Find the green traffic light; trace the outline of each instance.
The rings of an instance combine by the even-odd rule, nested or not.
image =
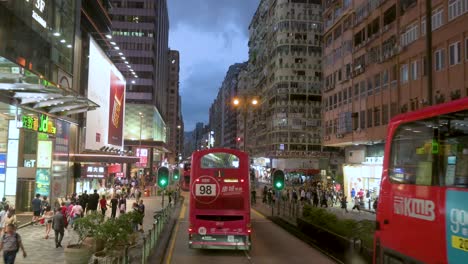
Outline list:
[[[163,178],[160,182],[161,185],[165,185],[166,183],[166,182]]]
[[[159,187],[163,188],[167,187],[167,186],[169,182],[169,172],[168,168],[164,167],[160,167],[158,170],[158,183]]]
[[[278,189],[282,187],[282,183],[281,182],[277,182],[276,185],[276,186]]]
[[[281,170],[275,170],[273,173],[273,178],[274,188],[279,191],[283,189],[284,187],[285,176],[283,171]]]

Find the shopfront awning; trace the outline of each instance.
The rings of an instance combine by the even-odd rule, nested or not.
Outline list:
[[[86,153],[82,153],[80,154],[70,154],[70,159],[72,162],[83,163],[135,163],[140,161],[140,158],[135,156],[128,156],[112,155],[108,154]]]
[[[43,78],[43,76],[36,74],[17,64],[5,58],[0,56],[0,90],[0,94],[12,100],[17,102],[19,106],[42,112],[49,113],[58,116],[67,116],[73,114],[90,111],[100,106],[71,89],[71,77],[67,77],[64,72],[59,84],[53,83]]]

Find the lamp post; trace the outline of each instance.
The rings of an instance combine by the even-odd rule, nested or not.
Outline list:
[[[248,109],[250,105],[255,106],[257,106],[259,102],[258,102],[257,98],[252,98],[248,99],[245,95],[244,97],[238,98],[237,97],[233,99],[233,105],[236,107],[240,107],[242,112],[243,120],[243,139],[244,143],[243,145],[243,149],[244,153],[246,151],[247,135],[247,123]]]
[[[141,148],[142,144],[142,120],[144,116],[140,111],[139,113],[140,120],[139,135],[139,152],[140,160],[141,162],[142,150]],[[143,191],[145,191],[145,180],[144,169],[141,175],[140,174],[142,184],[143,186]],[[138,172],[139,174],[140,170],[140,169],[142,165],[140,161]]]

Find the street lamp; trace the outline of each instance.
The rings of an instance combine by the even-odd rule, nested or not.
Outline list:
[[[244,139],[243,149],[244,153],[246,151],[247,135],[247,118],[249,106],[257,106],[259,103],[258,99],[254,97],[252,98],[248,98],[244,96],[240,98],[234,98],[232,102],[234,106],[234,107],[238,107],[242,110],[243,120],[243,141]]]

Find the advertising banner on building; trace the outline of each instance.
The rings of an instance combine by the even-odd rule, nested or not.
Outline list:
[[[99,105],[98,109],[88,112],[86,122],[86,136],[85,149],[99,149],[104,146],[116,147],[120,149],[123,144],[123,133],[125,109],[124,107],[125,97],[125,80],[123,76],[92,38],[90,42],[88,89],[88,98]]]
[[[5,181],[6,175],[6,154],[2,153],[0,155],[0,181]]]
[[[36,194],[40,194],[42,196],[50,196],[50,169],[39,169],[39,167],[36,171],[36,181],[35,192]]]
[[[124,94],[125,96],[125,86],[121,79],[118,78],[115,73],[111,71],[110,74],[110,85],[111,83],[110,92],[109,119],[109,125],[108,144],[117,145],[117,146],[121,145],[123,138],[123,112],[125,101]]]

